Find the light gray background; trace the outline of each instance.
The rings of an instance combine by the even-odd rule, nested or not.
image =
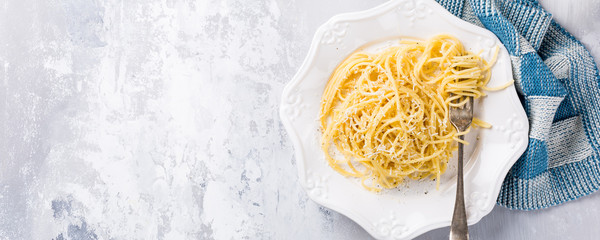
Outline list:
[[[369,235],[352,221],[309,200],[299,185],[291,144],[279,121],[278,108],[281,91],[303,61],[316,28],[335,14],[366,9],[381,4],[384,0],[283,0],[239,1],[147,0],[3,0],[0,4],[0,239],[370,239]],[[529,212],[513,211],[500,207],[471,228],[472,239],[593,239],[600,235],[600,193],[548,209]],[[541,3],[568,30],[584,43],[599,62],[600,56],[600,1],[545,0]],[[417,239],[446,239],[448,228],[425,233]]]

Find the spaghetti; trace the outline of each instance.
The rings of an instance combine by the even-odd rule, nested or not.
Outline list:
[[[356,52],[339,65],[327,83],[322,99],[320,117],[322,132],[321,144],[327,161],[332,168],[343,175],[360,178],[363,186],[372,191],[396,187],[407,178],[412,179],[435,178],[439,187],[440,175],[446,170],[448,161],[456,147],[453,141],[463,141],[456,137],[467,133],[458,131],[449,123],[449,107],[462,105],[467,96],[478,98],[486,94],[481,90],[494,90],[485,87],[490,79],[490,70],[497,56],[499,48],[495,51],[492,62],[487,62],[477,54],[466,51],[458,39],[448,35],[438,35],[426,41],[401,41],[401,45],[390,47],[377,54],[362,52]],[[487,123],[476,119],[473,123],[483,127],[490,127]]]

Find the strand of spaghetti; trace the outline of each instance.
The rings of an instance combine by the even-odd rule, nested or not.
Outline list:
[[[491,91],[496,91],[504,89],[510,86],[514,83],[514,80],[511,80],[506,83],[502,85],[495,87],[488,87],[484,86],[480,87],[484,90]]]

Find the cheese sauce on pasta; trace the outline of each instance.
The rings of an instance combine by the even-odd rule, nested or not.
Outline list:
[[[426,41],[401,41],[399,46],[392,46],[378,53],[356,52],[339,65],[329,80],[322,97],[320,116],[322,132],[321,144],[327,161],[332,168],[343,175],[361,178],[362,186],[373,191],[396,187],[406,179],[421,179],[426,178],[437,179],[438,187],[440,176],[445,170],[456,146],[455,141],[462,141],[456,137],[467,132],[458,133],[449,120],[449,107],[465,104],[457,101],[467,96],[478,98],[486,94],[481,90],[496,90],[511,85],[512,81],[495,89],[485,87],[490,79],[490,70],[497,56],[499,47],[495,52],[491,62],[487,62],[480,56],[467,51],[458,39],[448,35],[438,35]],[[490,127],[488,123],[475,119],[473,123],[482,127]]]

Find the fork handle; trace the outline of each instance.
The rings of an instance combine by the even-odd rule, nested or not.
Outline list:
[[[463,144],[459,142],[458,151],[457,179],[457,188],[456,197],[449,239],[452,240],[468,240],[469,238],[464,198],[464,190],[463,167]],[[464,140],[464,136],[462,134],[458,139]]]

